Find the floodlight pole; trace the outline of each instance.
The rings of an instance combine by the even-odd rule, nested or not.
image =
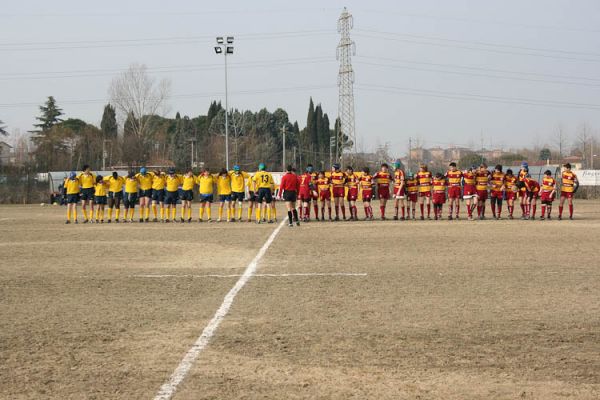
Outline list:
[[[229,138],[228,125],[228,94],[227,59],[227,49],[225,49],[224,53],[225,77],[225,136],[226,168],[228,172],[230,170],[229,165],[229,141],[228,136]]]

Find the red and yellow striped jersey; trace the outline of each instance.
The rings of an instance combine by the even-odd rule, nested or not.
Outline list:
[[[321,192],[325,192],[330,190],[330,186],[331,187],[329,178],[325,177],[323,178],[321,178],[317,179],[317,187],[320,193]]]
[[[505,175],[504,180],[504,184],[506,192],[507,191],[517,192],[518,190],[516,186],[517,178],[516,176],[512,175]]]
[[[526,190],[530,192],[536,193],[539,192],[540,188],[540,186],[538,182],[530,178],[525,178],[524,181]]]
[[[376,182],[378,186],[385,187],[389,186],[389,183],[390,185],[392,179],[392,175],[388,172],[378,171],[373,177],[374,181]]]
[[[467,171],[463,173],[464,184],[466,185],[473,186],[476,184],[476,175],[474,172],[470,171]]]
[[[549,176],[551,177],[544,176],[542,180],[542,184],[541,188],[543,192],[551,192],[555,189],[556,185],[556,181],[553,177]]]
[[[463,175],[463,173],[459,170],[451,171],[453,170],[448,170],[445,175],[446,178],[448,183],[448,186],[453,187],[459,187],[461,186],[461,182]]]
[[[505,174],[501,172],[497,171],[494,171],[491,176],[491,180],[492,190],[498,192],[502,191],[504,188],[504,180]]]
[[[359,181],[359,177],[354,173],[350,174],[346,174],[346,183],[349,189],[350,188],[358,188]]]
[[[570,193],[574,192],[574,187],[577,180],[577,178],[575,174],[571,171],[564,171],[562,174],[562,180],[561,191],[563,192]]]
[[[373,186],[373,176],[367,174],[363,174],[359,179],[360,186],[363,191],[366,190],[371,190]]]
[[[520,182],[524,182],[528,173],[528,171],[524,169],[520,169],[519,172],[518,177],[518,181]],[[520,190],[524,192],[524,191],[528,190],[524,187],[523,186]]]
[[[447,184],[445,179],[443,178],[439,178],[441,179],[434,178],[432,182],[433,188],[433,192],[438,194],[445,193],[446,187]]]
[[[395,188],[399,188],[401,186],[405,183],[405,174],[403,170],[401,169],[398,169],[394,170],[394,186]]]
[[[489,171],[485,170],[486,171],[479,171],[475,174],[476,184],[476,189],[482,191],[487,190],[490,181],[491,175]]]
[[[344,172],[337,172],[333,171],[335,172],[331,172],[330,180],[333,187],[336,188],[344,187],[345,181],[346,176]]]
[[[427,192],[431,191],[432,180],[432,173],[429,171],[421,171],[416,174],[416,178],[418,183],[419,188],[419,192],[424,193],[422,192]]]
[[[419,189],[418,184],[418,182],[416,178],[411,178],[413,179],[407,179],[406,182],[406,189],[408,193],[417,193]]]

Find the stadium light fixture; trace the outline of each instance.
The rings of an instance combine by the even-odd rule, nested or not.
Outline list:
[[[217,54],[221,54],[223,51],[222,47],[218,46],[215,46],[214,49],[215,49],[215,53]]]
[[[232,36],[226,36],[225,40],[223,36],[217,36],[216,39],[217,46],[214,47],[216,55],[224,54],[225,83],[225,153],[226,167],[228,171],[230,169],[229,160],[229,145],[228,118],[228,93],[227,70],[227,54],[234,54],[234,45],[233,47],[234,37]]]
[[[223,44],[224,42],[224,41],[223,37],[216,37],[216,40],[217,44]]]
[[[233,54],[234,50],[234,47],[232,46],[227,46],[226,50],[227,54]]]
[[[233,44],[234,41],[234,37],[232,36],[228,36],[227,39],[227,44]]]

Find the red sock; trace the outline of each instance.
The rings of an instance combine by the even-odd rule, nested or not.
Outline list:
[[[381,217],[385,217],[385,208],[384,206],[380,206],[380,209]]]
[[[323,220],[325,217],[325,209],[323,206],[321,209],[321,213]],[[318,217],[318,214],[317,215]]]
[[[352,210],[354,215],[353,215],[355,219],[358,219],[357,212],[357,208],[354,204],[354,206],[352,206]]]
[[[318,218],[318,205],[317,205],[315,200],[314,209],[314,213],[317,218]]]
[[[368,208],[365,204],[364,208],[365,216],[367,217],[369,216],[368,212]]]
[[[559,206],[559,218],[562,217],[563,210],[563,206]]]
[[[500,206],[498,206],[497,215],[499,219],[501,216],[502,207]]]
[[[304,206],[304,216],[306,219],[310,219],[310,206],[306,206],[305,208]]]
[[[402,211],[402,218],[405,218],[405,207],[401,207]]]
[[[331,219],[332,215],[332,208],[330,207],[328,207],[328,211],[329,219]]]
[[[478,217],[482,216],[481,215],[481,206],[479,205],[477,205],[477,209]]]
[[[452,217],[453,213],[453,205],[451,205],[453,204],[449,205],[449,216]]]
[[[493,215],[496,215],[496,210],[495,203],[492,202],[491,204],[491,208]]]
[[[571,218],[573,215],[573,206],[571,203],[569,206],[569,214]]]
[[[304,207],[300,206],[302,207],[299,207],[299,218],[302,219],[303,219],[303,211]]]
[[[460,216],[459,215],[460,207],[460,203],[459,201],[456,205],[456,217]]]
[[[524,210],[526,210],[525,205],[521,203],[522,215],[524,216],[526,215],[526,211]]]
[[[485,216],[485,214],[486,206],[484,202],[481,207],[481,215],[484,216]]]
[[[550,204],[547,208],[547,216],[549,219],[551,214],[552,208],[552,207]]]
[[[423,218],[424,214],[424,204],[420,204],[420,209],[421,215]]]
[[[369,217],[372,218],[373,218],[373,211],[372,206],[369,205]]]
[[[546,211],[546,207],[547,206],[543,205],[541,207],[541,217],[544,218],[545,216]]]
[[[398,217],[399,213],[399,208],[397,207],[395,207],[395,212],[394,216],[397,217]]]
[[[431,205],[432,204],[427,204],[427,214],[428,218],[430,217]]]
[[[341,209],[343,218],[346,219],[346,217],[345,206],[343,205],[341,205]]]

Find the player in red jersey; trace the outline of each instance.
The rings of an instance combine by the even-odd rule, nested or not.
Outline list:
[[[333,194],[335,210],[335,221],[339,221],[339,210],[341,206],[343,220],[346,220],[345,207],[344,203],[345,191],[345,185],[346,177],[344,173],[340,169],[340,165],[336,163],[333,166],[330,178]]]
[[[519,189],[518,195],[522,214],[521,218],[525,220],[525,216],[529,214],[528,205],[528,198],[526,195],[526,189],[524,185],[518,185]],[[517,175],[517,182],[524,182],[525,178],[529,174],[528,163],[526,162],[522,162],[521,167]]]
[[[363,173],[359,180],[360,187],[362,195],[362,199],[365,213],[365,220],[373,220],[373,211],[371,206],[371,202],[373,195],[373,178],[370,174],[370,171],[368,167],[363,168]]]
[[[448,186],[448,193],[447,195],[449,203],[449,212],[448,219],[451,220],[453,219],[453,211],[456,210],[455,218],[459,219],[460,202],[461,194],[461,183],[463,176],[462,171],[458,170],[456,162],[451,162],[449,165],[449,169],[446,173],[445,176]]]
[[[565,200],[568,200],[569,212],[569,218],[573,220],[573,198],[579,186],[579,182],[577,176],[571,170],[571,166],[569,162],[563,165],[564,169],[561,176],[561,193],[559,207],[559,215],[558,219],[561,220],[562,218],[562,212]]]
[[[418,183],[419,201],[421,215],[420,219],[424,221],[424,202],[427,206],[427,218],[431,219],[430,215],[431,207],[431,197],[432,173],[428,169],[426,164],[420,164],[420,171],[417,173],[416,178]]]
[[[348,166],[346,170],[347,199],[349,205],[350,215],[350,220],[358,221],[356,203],[358,196],[359,177],[354,172],[352,167]]]
[[[319,194],[317,188],[317,181],[319,178],[319,174],[316,170],[315,172],[313,166],[309,163],[308,167],[312,171],[310,172],[312,179],[312,185],[313,189],[311,191],[313,207],[315,217],[318,221],[318,208]]]
[[[390,174],[388,165],[385,163],[381,163],[381,169],[372,177],[376,183],[377,187],[377,192],[380,203],[380,207],[381,219],[385,221],[385,210],[387,201],[390,197],[390,186],[392,178],[391,174]]]
[[[486,201],[488,197],[488,190],[490,183],[491,175],[485,163],[481,163],[479,170],[475,173],[476,186],[478,202],[477,201],[478,218],[482,220],[486,218],[485,217]]]
[[[402,216],[400,218],[401,220],[405,220],[405,199],[406,195],[405,180],[405,174],[402,168],[402,165],[400,161],[396,161],[394,164],[394,173],[393,177],[394,183],[394,200],[395,198],[394,207],[395,209],[394,220],[399,220],[399,209],[400,207]]]
[[[505,196],[507,203],[507,207],[509,215],[509,219],[513,219],[514,205],[514,201],[517,196],[519,190],[517,186],[517,182],[518,178],[514,175],[512,169],[507,169],[504,179]]]
[[[317,183],[317,190],[319,195],[319,199],[321,207],[321,221],[325,221],[325,205],[327,205],[328,209],[329,220],[332,221],[331,198],[331,186],[330,179],[326,177],[325,172],[321,171],[318,176]],[[318,219],[318,213],[317,215],[317,221]]]
[[[491,193],[490,197],[492,214],[494,218],[498,220],[501,219],[502,203],[504,196],[505,187],[504,186],[505,175],[502,171],[502,165],[496,165],[494,171],[491,176]],[[497,211],[495,210],[497,205]]]
[[[541,215],[540,219],[543,220],[547,217],[547,219],[551,219],[552,204],[555,198],[556,192],[556,180],[552,177],[552,173],[550,170],[546,170],[543,177],[541,187]]]
[[[442,209],[443,205],[446,201],[446,189],[447,183],[445,178],[441,173],[437,173],[433,179],[432,184],[432,189],[433,193],[432,195],[432,199],[434,210],[434,220],[442,220]]]
[[[473,165],[463,172],[463,198],[467,207],[468,217],[469,221],[473,219],[473,211],[477,203],[476,176],[476,167]]]
[[[416,209],[416,205],[418,200],[418,192],[419,188],[418,186],[418,182],[415,176],[410,172],[409,172],[405,181],[406,185],[406,192],[408,197],[407,206],[407,214],[406,218],[409,219],[411,214],[410,211],[412,205],[412,219],[415,220]]]
[[[307,223],[310,218],[310,203],[312,199],[312,192],[314,189],[312,178],[312,165],[309,164],[307,167],[305,172],[298,177],[299,181],[299,187],[298,198],[301,204],[299,204],[300,215],[300,219]],[[316,216],[318,217],[318,213]]]
[[[528,212],[524,219],[529,219],[534,220],[536,214],[537,200],[539,196],[540,186],[538,182],[531,178],[531,177],[528,173],[523,181],[524,186],[526,190],[527,204],[528,205],[527,210]]]
[[[288,165],[286,169],[287,172],[282,177],[280,184],[280,195],[286,203],[288,218],[288,226],[293,227],[294,221],[298,227],[300,224],[296,207],[298,193],[300,180],[294,171],[292,166]]]

